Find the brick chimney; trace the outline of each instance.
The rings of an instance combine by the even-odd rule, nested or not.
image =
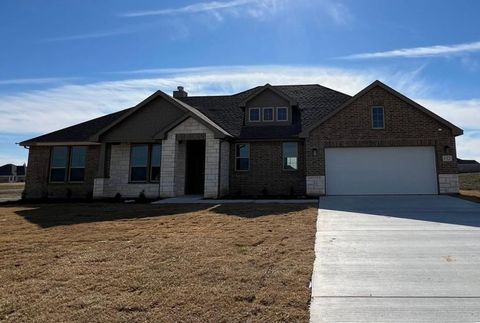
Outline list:
[[[178,86],[176,91],[173,91],[173,97],[176,98],[183,98],[188,96],[188,93],[185,91],[183,86]]]

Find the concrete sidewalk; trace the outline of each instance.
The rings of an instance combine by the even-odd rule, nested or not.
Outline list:
[[[480,322],[480,204],[446,196],[377,196],[335,197],[320,197],[315,250],[316,257],[312,282],[311,322]]]

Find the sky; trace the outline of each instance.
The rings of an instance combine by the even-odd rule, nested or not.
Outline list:
[[[480,159],[480,1],[453,1],[315,0],[277,0],[155,1],[148,0],[16,1],[0,1],[0,144],[0,164],[11,162],[21,164],[27,161],[28,150],[15,144],[23,140],[135,105],[158,89],[170,93],[180,84],[192,95],[231,94],[262,84],[302,84],[317,83],[353,95],[377,78],[465,130],[463,136],[457,137],[457,153],[459,158]]]

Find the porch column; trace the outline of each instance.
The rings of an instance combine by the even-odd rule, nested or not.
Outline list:
[[[98,165],[97,173],[94,179],[93,188],[93,197],[96,198],[100,198],[104,197],[105,174],[106,154],[107,150],[106,147],[106,143],[101,143],[100,148],[99,158]]]
[[[166,139],[162,141],[162,152],[161,165],[160,188],[160,197],[175,197],[175,174],[176,152],[176,134],[172,133],[169,133]]]
[[[204,198],[217,198],[219,195],[219,184],[220,162],[220,140],[214,138],[214,133],[207,133],[206,138],[205,145],[206,143],[205,152],[205,171],[204,194]]]

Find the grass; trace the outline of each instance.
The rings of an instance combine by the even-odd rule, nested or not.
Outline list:
[[[0,200],[5,199],[13,199],[11,198],[17,199],[21,197],[21,194],[24,188],[25,183],[0,183]]]
[[[109,203],[77,204],[7,205],[0,207],[0,321],[15,322],[25,321],[120,322],[158,321],[167,322],[242,322],[265,321],[271,322],[308,321],[310,294],[309,284],[313,267],[316,207],[312,205],[210,205],[128,205]]]
[[[464,173],[459,175],[460,197],[476,202],[480,203],[480,173]]]

